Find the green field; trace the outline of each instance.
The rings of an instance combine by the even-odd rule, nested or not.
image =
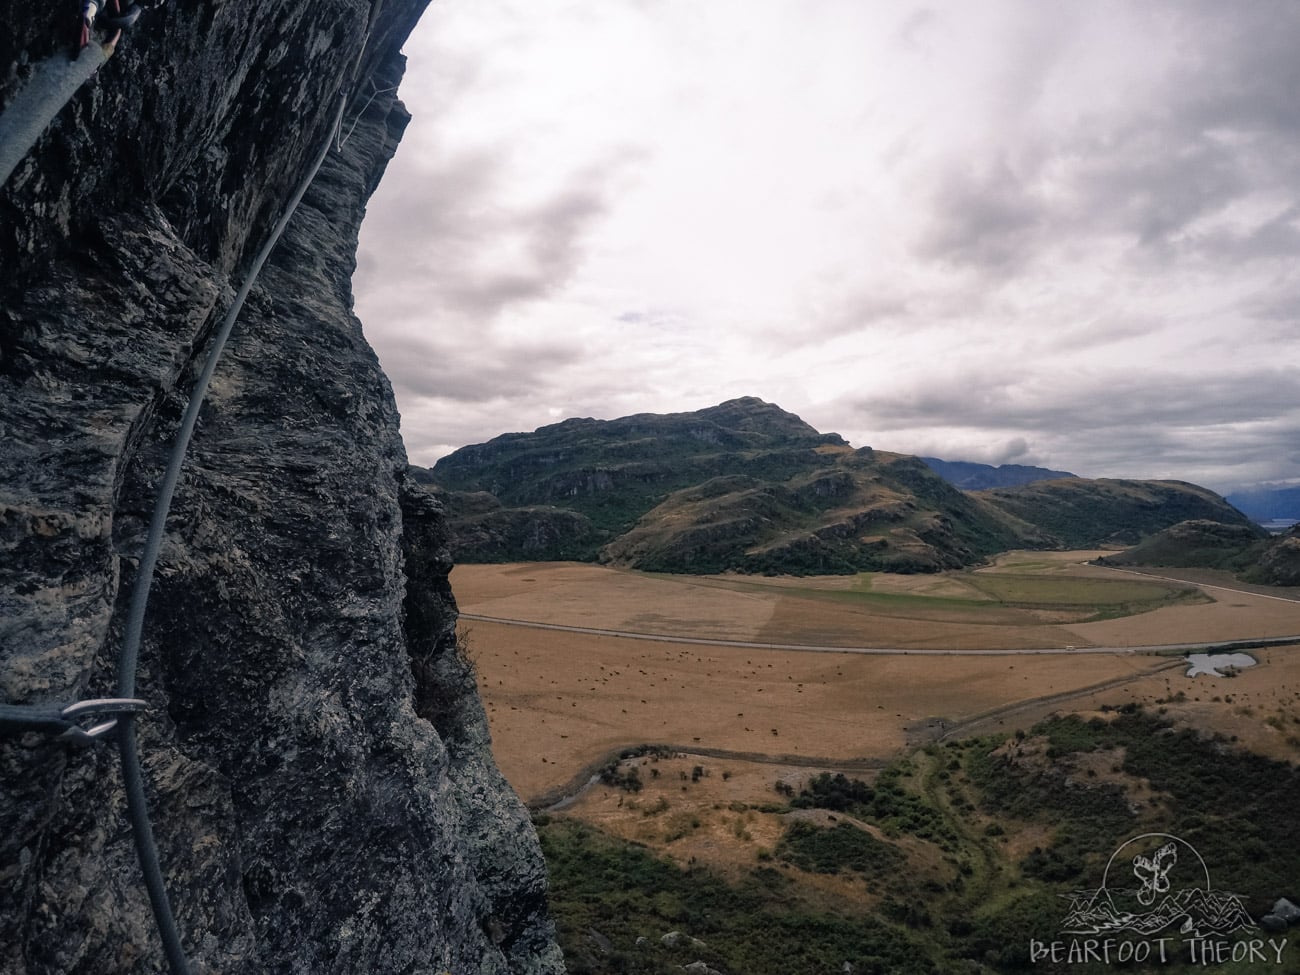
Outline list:
[[[966,577],[969,584],[1004,605],[1020,608],[1072,608],[1089,607],[1095,610],[1098,618],[1129,615],[1180,602],[1208,602],[1210,598],[1195,587],[1158,581],[1002,573],[971,573]]]
[[[1076,614],[1076,623],[1135,615],[1171,605],[1210,602],[1210,598],[1193,585],[1165,581],[1071,575],[1059,571],[1060,564],[1026,561],[1014,564],[1014,570],[952,572],[942,575],[945,593],[879,591],[873,586],[880,573],[860,572],[846,584],[837,580],[833,585],[814,577],[800,583],[765,584],[760,581],[727,580],[726,587],[740,590],[774,592],[827,601],[888,615],[927,614],[940,610],[950,619],[967,613],[975,623],[1008,609],[1032,611],[1066,611]],[[929,577],[917,577],[918,589],[929,583]]]

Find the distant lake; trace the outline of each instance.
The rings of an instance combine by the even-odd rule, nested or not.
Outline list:
[[[1217,654],[1201,653],[1188,655],[1189,668],[1185,676],[1192,677],[1202,674],[1210,676],[1222,676],[1223,669],[1232,668],[1241,669],[1255,665],[1257,661],[1248,654],[1238,652]]]
[[[1279,518],[1260,522],[1261,526],[1272,534],[1279,534],[1285,531],[1297,523],[1297,519],[1283,518]]]

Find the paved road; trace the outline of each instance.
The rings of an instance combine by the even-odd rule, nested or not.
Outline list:
[[[680,644],[786,651],[886,655],[948,656],[957,655],[987,656],[1008,655],[1095,654],[1125,654],[1196,651],[1237,650],[1300,643],[1300,635],[1282,637],[1121,647],[1090,646],[1005,649],[941,649],[856,647],[750,642],[652,634],[545,623],[489,616],[462,612],[459,617],[464,620],[608,637]]]

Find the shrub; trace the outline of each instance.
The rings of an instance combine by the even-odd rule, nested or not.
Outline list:
[[[834,874],[843,869],[869,876],[882,876],[894,870],[903,863],[905,858],[891,845],[876,839],[865,831],[848,824],[841,824],[832,828],[821,828],[805,822],[794,822],[787,829],[778,844],[776,854],[779,858],[809,872]]]

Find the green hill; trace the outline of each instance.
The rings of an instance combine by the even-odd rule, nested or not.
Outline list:
[[[1158,567],[1205,568],[1241,571],[1256,560],[1268,543],[1267,533],[1253,525],[1230,525],[1199,519],[1181,522],[1147,538],[1133,548],[1101,560],[1105,565],[1134,565]]]
[[[975,496],[1049,533],[1065,548],[1091,548],[1113,545],[1135,545],[1147,537],[1189,519],[1252,527],[1248,519],[1213,491],[1185,482],[1135,480],[1067,478],[973,492]]]
[[[556,507],[581,513],[592,523],[595,547],[630,529],[638,519],[670,493],[730,473],[762,481],[783,480],[801,472],[833,463],[817,454],[819,448],[848,446],[837,434],[821,434],[796,416],[755,398],[742,398],[696,412],[663,415],[641,414],[613,420],[574,418],[527,433],[508,433],[483,444],[467,446],[439,460],[429,475],[438,486],[449,492],[486,492],[499,499],[503,508]]]
[[[1249,527],[1246,518],[1209,490],[1180,482],[1060,479],[976,492],[960,491],[916,457],[850,446],[839,434],[819,432],[798,417],[758,398],[746,397],[694,412],[636,415],[613,420],[572,419],[460,449],[415,476],[438,492],[450,516],[455,557],[462,562],[575,560],[600,561],[654,572],[818,574],[866,571],[931,572],[970,566],[1011,548],[1081,548],[1136,543],[1188,518]]]
[[[572,419],[527,433],[512,433],[454,452],[421,477],[442,490],[456,536],[456,556],[464,562],[562,558],[606,561],[654,571],[824,573],[882,569],[923,572],[969,565],[1010,547],[1050,543],[1038,532],[952,487],[915,458],[850,447],[837,433],[822,434],[794,415],[748,396],[695,412],[662,415],[642,414],[614,420]]]
[[[1285,533],[1272,538],[1255,563],[1242,573],[1243,580],[1260,584],[1291,587],[1300,586],[1300,526],[1294,526]]]
[[[939,479],[915,457],[845,448],[823,455],[830,459],[782,480],[762,481],[743,476],[721,476],[669,495],[627,532],[603,548],[602,559],[653,571],[804,573],[824,573],[865,571],[930,572],[973,564],[1010,547],[1043,544],[1044,538],[1027,526],[1017,525]]]
[[[1271,536],[1256,525],[1229,525],[1200,520],[1192,520],[1177,524],[1147,539],[1128,550],[1099,560],[1106,565],[1221,569],[1233,572],[1245,582],[1278,586],[1300,586],[1300,529],[1294,528],[1280,536]]]

